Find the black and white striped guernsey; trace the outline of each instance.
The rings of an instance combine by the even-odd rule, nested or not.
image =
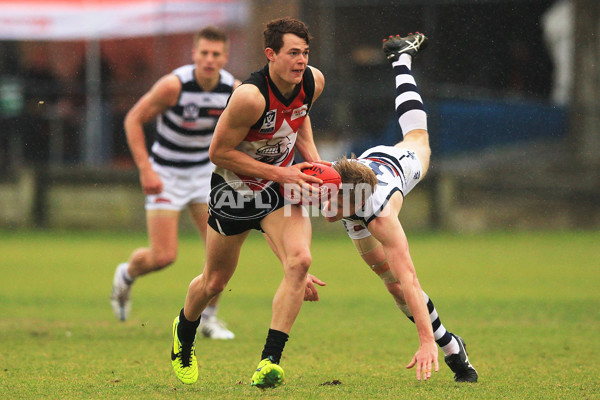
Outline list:
[[[194,76],[195,65],[190,64],[178,68],[172,72],[181,80],[182,88],[177,104],[157,117],[157,136],[151,148],[152,158],[158,165],[180,168],[188,168],[206,165],[210,162],[208,152],[218,118],[222,113],[233,90],[235,80],[232,74],[224,70],[220,70],[220,81],[216,88],[209,92],[205,91],[199,85]]]

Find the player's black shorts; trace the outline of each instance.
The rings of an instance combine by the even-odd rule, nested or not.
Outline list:
[[[252,229],[262,231],[260,223],[264,217],[276,210],[284,206],[285,202],[277,183],[266,186],[263,190],[244,196],[230,185],[219,175],[213,173],[211,180],[211,190],[209,200],[209,217],[208,222],[209,226],[223,235],[229,236],[239,234]]]

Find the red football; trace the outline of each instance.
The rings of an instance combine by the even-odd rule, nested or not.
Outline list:
[[[324,184],[333,184],[329,186],[339,189],[341,183],[341,178],[338,172],[332,167],[322,164],[315,163],[312,167],[302,169],[302,173],[316,177],[322,180]]]
[[[323,184],[312,183],[313,186],[319,187],[319,199],[311,197],[307,198],[301,198],[300,194],[282,187],[282,192],[285,198],[295,203],[312,204],[320,202],[329,199],[337,193],[341,185],[341,178],[338,172],[333,168],[324,164],[315,163],[312,167],[304,168],[301,171],[306,174],[316,177],[322,180]]]

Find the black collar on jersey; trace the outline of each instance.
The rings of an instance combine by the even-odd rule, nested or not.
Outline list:
[[[258,129],[262,126],[263,120],[266,114],[270,109],[269,92],[269,87],[276,97],[285,107],[289,107],[299,94],[302,87],[305,95],[304,102],[308,107],[308,111],[311,109],[315,88],[315,83],[313,74],[311,69],[307,66],[304,72],[301,83],[296,86],[294,93],[289,99],[285,99],[275,85],[271,83],[268,66],[268,63],[266,66],[259,70],[252,73],[250,77],[242,83],[245,84],[253,84],[259,89],[265,100],[265,108],[261,116],[251,128],[254,129]]]
[[[278,100],[287,107],[291,106],[290,105],[299,93],[302,87],[302,81],[296,85],[292,93],[289,98],[283,96],[280,91],[274,83],[270,75],[269,68],[269,64],[266,64],[264,68],[264,72],[267,78],[268,85],[269,85],[272,91]]]

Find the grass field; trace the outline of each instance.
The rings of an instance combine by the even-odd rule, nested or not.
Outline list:
[[[272,294],[281,278],[281,270],[259,235],[253,233],[244,247],[240,265],[222,299],[220,315],[237,335],[234,341],[219,342],[199,339],[197,346],[201,375],[196,385],[184,386],[177,381],[170,366],[171,322],[182,306],[189,281],[200,272],[203,254],[199,240],[190,234],[182,237],[178,262],[167,270],[141,279],[134,286],[132,318],[123,324],[114,319],[108,300],[115,265],[126,259],[132,249],[147,242],[144,234],[34,232],[0,232],[0,399],[54,398],[59,399],[152,399],[175,398],[225,399],[550,399],[600,399],[600,256],[600,232],[520,233],[494,233],[472,236],[441,234],[409,235],[413,257],[424,289],[434,301],[445,326],[465,338],[481,382],[474,384],[455,384],[440,352],[440,371],[428,382],[416,381],[414,371],[404,368],[418,347],[415,327],[399,312],[377,278],[360,261],[348,239],[342,235],[314,233],[312,272],[329,284],[320,290],[321,302],[305,304],[293,330],[282,361],[288,381],[280,388],[263,392],[249,385],[249,379],[259,359],[269,323]],[[326,384],[339,379],[340,385]]]

